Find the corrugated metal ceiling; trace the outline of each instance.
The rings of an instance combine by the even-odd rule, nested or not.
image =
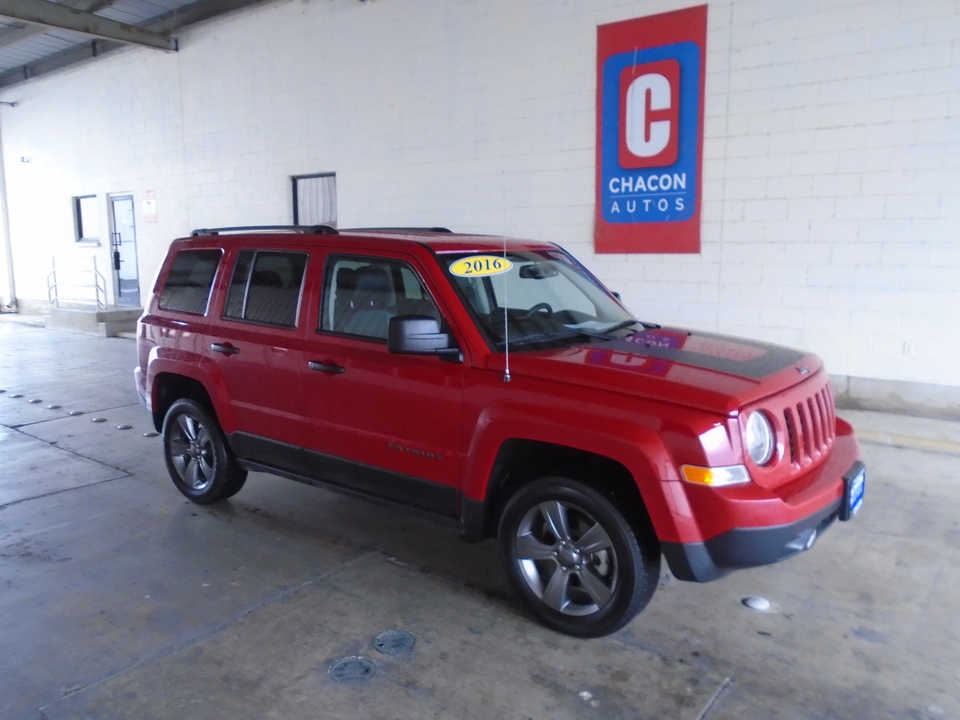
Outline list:
[[[20,5],[14,0],[0,0],[0,88],[7,87],[78,62],[100,56],[135,40],[106,33],[83,33],[61,27],[52,27],[23,21],[35,17],[28,12],[41,13],[55,5],[71,9],[78,22],[89,20],[96,24],[98,17],[148,31],[157,36],[168,37],[178,29],[265,0],[20,0]]]

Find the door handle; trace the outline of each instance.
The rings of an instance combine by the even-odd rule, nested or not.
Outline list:
[[[310,369],[333,374],[341,374],[345,372],[345,367],[334,364],[323,363],[315,361],[309,361],[308,366]]]
[[[229,343],[212,343],[210,348],[214,351],[226,355],[233,355],[240,352],[239,348],[236,347]]]

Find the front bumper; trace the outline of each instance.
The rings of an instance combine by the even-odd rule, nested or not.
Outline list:
[[[822,533],[836,520],[847,514],[844,504],[848,500],[845,492],[843,497],[796,521],[782,525],[731,529],[703,542],[672,543],[661,542],[661,549],[674,576],[681,580],[704,582],[718,578],[735,569],[775,563],[811,548]],[[845,486],[864,470],[864,464],[859,460],[842,476]]]

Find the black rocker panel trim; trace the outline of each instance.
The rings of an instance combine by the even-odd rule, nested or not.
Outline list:
[[[251,470],[268,472],[309,484],[366,498],[383,500],[448,518],[457,518],[459,492],[457,488],[390,471],[242,432],[236,432],[229,436],[230,445],[241,464]]]

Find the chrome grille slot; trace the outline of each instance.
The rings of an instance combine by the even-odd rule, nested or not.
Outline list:
[[[801,439],[804,458],[809,459],[812,453],[811,440],[811,433],[806,404],[802,402],[797,404],[797,413],[800,421]]]
[[[787,432],[791,463],[798,464],[800,461],[800,449],[797,434],[796,423],[793,410],[787,407],[784,412],[785,425]]]
[[[811,421],[812,446],[815,450],[821,447],[821,434],[822,420],[815,406],[815,398],[812,397],[807,400],[807,405]]]

